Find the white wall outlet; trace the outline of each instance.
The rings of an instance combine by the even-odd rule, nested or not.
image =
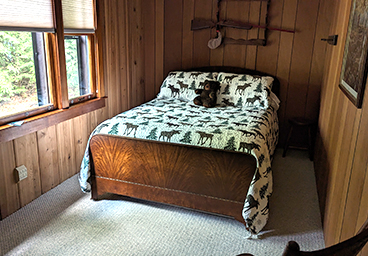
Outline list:
[[[28,174],[27,172],[27,168],[23,165],[22,166],[16,167],[14,171],[15,175],[15,179],[17,183],[18,182],[26,178],[27,178]]]

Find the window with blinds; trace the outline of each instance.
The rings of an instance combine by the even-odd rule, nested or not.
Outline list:
[[[0,5],[0,30],[33,31],[54,32],[55,25],[54,22],[52,0],[1,0]]]
[[[54,24],[54,5],[52,0],[1,0],[0,5],[0,30],[10,30],[33,31],[53,32],[55,28],[59,24]],[[93,0],[54,0],[57,1],[61,1],[63,17],[63,26],[66,32],[93,33],[95,29],[94,13],[95,11],[94,5],[95,5]]]
[[[0,0],[0,126],[10,121],[21,119],[55,109],[67,108],[71,105],[90,100],[96,97],[96,53],[95,44],[96,14],[95,0]]]
[[[95,28],[94,19],[94,10],[92,0],[81,0],[77,1],[73,0],[62,0],[62,7],[64,27],[64,31],[67,33],[94,33]]]

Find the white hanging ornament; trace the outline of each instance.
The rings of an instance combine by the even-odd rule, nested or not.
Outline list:
[[[222,35],[220,31],[218,29],[217,31],[217,37],[213,39],[210,39],[208,42],[208,47],[211,49],[215,49],[219,47],[221,45],[222,41]]]

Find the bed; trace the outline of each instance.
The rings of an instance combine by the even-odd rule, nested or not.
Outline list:
[[[272,159],[278,140],[279,129],[277,116],[279,84],[277,78],[256,71],[230,67],[205,67],[191,70],[170,72],[163,82],[156,98],[103,122],[91,133],[81,166],[79,181],[81,188],[84,192],[92,192],[93,200],[99,200],[103,194],[110,193],[175,205],[188,208],[232,217],[245,224],[247,230],[254,234],[258,234],[267,222],[269,211],[269,199],[272,193]],[[213,109],[195,105],[192,100],[196,95],[194,90],[201,87],[206,80],[220,81],[221,88],[217,94],[217,105]]]

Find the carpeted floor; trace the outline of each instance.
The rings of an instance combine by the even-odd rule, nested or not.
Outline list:
[[[281,255],[288,240],[295,240],[300,244],[302,250],[316,250],[324,247],[312,162],[308,160],[307,152],[289,150],[286,158],[281,157],[282,152],[278,149],[273,163],[274,191],[270,204],[270,220],[258,239],[248,239],[248,234],[242,224],[232,219],[193,211],[177,207],[115,196],[108,199],[96,202],[89,199],[90,195],[82,193],[79,188],[76,175],[0,222],[0,255],[166,255],[235,255],[247,252],[257,256],[266,255]]]

